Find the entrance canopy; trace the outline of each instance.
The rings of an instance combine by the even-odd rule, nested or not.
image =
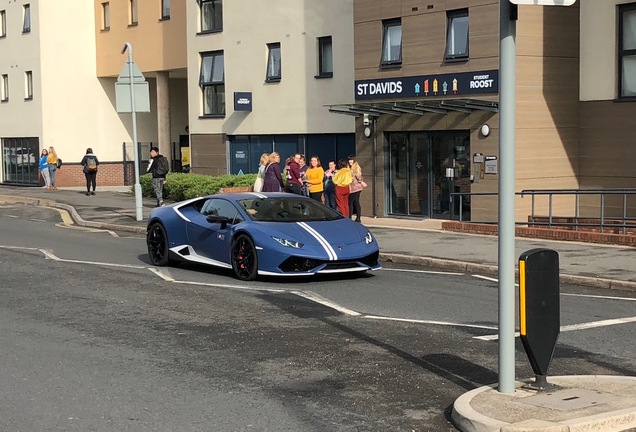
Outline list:
[[[383,114],[398,116],[405,114],[417,115],[434,114],[445,115],[451,112],[457,112],[469,114],[475,111],[481,111],[498,112],[498,102],[470,99],[446,99],[442,100],[427,100],[426,102],[412,101],[388,102],[362,102],[350,104],[345,104],[327,105],[329,112],[347,115],[357,116],[366,115],[374,117],[378,117]]]

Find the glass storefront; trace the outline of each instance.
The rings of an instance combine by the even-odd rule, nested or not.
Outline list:
[[[296,153],[305,154],[308,160],[312,155],[317,155],[320,159],[323,166],[326,166],[329,160],[345,159],[350,154],[355,154],[355,134],[319,134],[297,135],[276,135],[230,136],[230,173],[234,174],[245,173],[257,173],[260,159],[263,153],[279,152],[281,156],[281,171],[286,159]]]
[[[388,214],[450,219],[459,219],[459,199],[451,200],[451,192],[470,192],[470,131],[437,131],[435,132],[389,133],[387,137],[389,145],[388,153]],[[463,220],[470,220],[470,201],[464,199],[461,211]]]
[[[4,183],[32,185],[39,185],[39,173],[38,169],[39,155],[39,138],[3,138],[1,144],[2,150],[3,174],[2,178]]]

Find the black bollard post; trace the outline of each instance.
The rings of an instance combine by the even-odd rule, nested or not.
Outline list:
[[[520,337],[535,375],[535,382],[524,387],[542,391],[552,390],[556,387],[548,383],[547,378],[548,369],[551,362],[560,331],[559,254],[553,250],[540,248],[527,251],[522,254],[519,259],[519,281]]]

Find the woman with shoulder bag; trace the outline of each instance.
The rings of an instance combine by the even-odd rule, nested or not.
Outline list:
[[[355,155],[349,155],[348,160],[348,164],[351,170],[352,180],[350,187],[349,202],[350,216],[353,220],[354,213],[356,216],[355,222],[361,222],[361,216],[360,195],[366,184],[363,180],[361,167],[355,158]]]
[[[280,169],[280,154],[277,152],[272,152],[269,156],[269,162],[266,166],[264,172],[264,181],[263,185],[262,192],[281,192],[283,189],[283,185],[284,185]]]
[[[260,159],[258,171],[253,188],[253,192],[261,192],[263,188],[264,182],[265,170],[267,165],[269,161],[269,153],[263,153]]]

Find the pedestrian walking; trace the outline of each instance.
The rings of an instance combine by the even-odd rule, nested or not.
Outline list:
[[[269,156],[269,163],[266,165],[264,173],[264,182],[262,192],[280,192],[284,189],[284,185],[280,169],[280,154],[277,152],[272,152]]]
[[[337,207],[338,211],[344,216],[348,218],[350,216],[349,209],[349,202],[350,186],[352,179],[351,170],[346,160],[339,160],[339,170],[333,177],[333,181],[336,187],[335,191]]]
[[[83,168],[83,170],[86,180],[86,195],[88,196],[95,195],[96,185],[96,178],[98,169],[99,161],[95,154],[93,152],[92,148],[87,148],[86,153],[80,163]]]
[[[39,162],[39,167],[41,175],[44,181],[44,186],[42,187],[49,189],[51,185],[50,174],[47,161],[48,157],[48,149],[42,149],[42,150]]]
[[[150,154],[151,158],[146,172],[152,173],[152,183],[153,189],[157,202],[156,206],[159,207],[163,205],[163,188],[166,181],[166,177],[169,171],[169,167],[167,159],[159,153],[159,147],[151,147]]]
[[[50,179],[50,183],[49,190],[57,190],[56,183],[56,172],[58,168],[59,159],[55,150],[53,146],[50,146],[48,150],[47,162],[49,173]]]
[[[306,180],[305,181],[308,189],[309,197],[320,202],[322,202],[324,186],[323,179],[324,181],[324,170],[321,165],[319,157],[315,155],[310,158],[310,163],[309,167],[306,171],[305,176]]]
[[[335,193],[335,185],[333,182],[333,176],[337,173],[336,164],[335,160],[330,160],[328,164],[328,168],[325,172],[324,191],[325,205],[333,209],[333,210],[337,210],[336,198]]]

